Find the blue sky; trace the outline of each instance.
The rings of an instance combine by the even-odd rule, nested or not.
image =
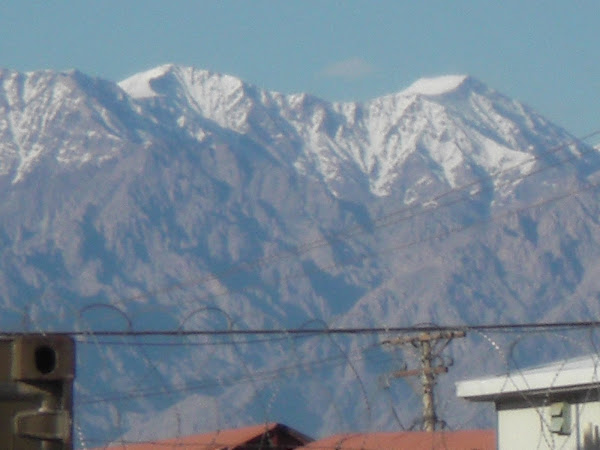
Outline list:
[[[403,89],[420,77],[454,73],[469,73],[501,92],[524,102],[579,137],[600,127],[600,1],[461,1],[386,1],[239,0],[199,1],[59,0],[55,1],[7,0],[0,7],[0,67],[26,71],[51,68],[61,70],[73,68],[114,81],[167,62],[171,62],[232,74],[261,87],[282,92],[309,92],[330,100],[364,100]]]

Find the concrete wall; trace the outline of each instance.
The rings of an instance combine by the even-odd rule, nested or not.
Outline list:
[[[597,399],[591,400],[579,397],[552,399],[547,398],[535,399],[518,399],[497,403],[496,407],[498,411],[498,450],[533,449],[595,450],[600,448],[600,443],[598,439],[598,427],[600,427],[600,403]],[[570,405],[570,433],[563,435],[551,432],[549,428],[551,418],[549,405],[556,401],[567,401]]]

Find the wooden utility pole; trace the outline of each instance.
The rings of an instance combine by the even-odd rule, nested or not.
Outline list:
[[[463,337],[467,334],[463,331],[457,330],[448,330],[446,331],[435,331],[423,332],[413,336],[403,336],[395,339],[384,341],[383,344],[392,345],[400,345],[411,344],[414,348],[419,350],[419,354],[421,369],[416,369],[399,371],[392,373],[392,377],[397,378],[420,375],[422,387],[423,420],[423,429],[426,431],[434,431],[438,420],[435,409],[434,394],[435,379],[436,375],[448,372],[448,367],[442,363],[434,367],[434,361],[439,358],[441,353],[454,338]]]

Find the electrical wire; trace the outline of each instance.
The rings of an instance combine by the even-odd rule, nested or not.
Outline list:
[[[528,205],[508,211],[502,214],[448,230],[423,238],[392,247],[388,247],[384,250],[370,255],[358,255],[352,259],[356,262],[384,254],[409,248],[427,242],[439,240],[455,233],[462,232],[474,227],[497,221],[505,217],[557,201],[563,200],[587,190],[595,188],[599,184],[587,184],[582,188]],[[185,285],[181,284],[174,285],[169,288],[182,289],[189,287],[232,276],[237,273],[253,270],[250,263],[244,263],[234,266],[236,270],[212,275],[200,281]],[[375,228],[380,228],[413,218],[425,213],[433,212],[439,209],[453,205],[469,199],[459,198],[459,199],[430,208],[412,215],[398,218],[379,225]],[[239,289],[227,289],[219,293],[211,293],[204,296],[194,298],[188,301],[195,301],[213,299],[226,295],[248,291],[263,287],[260,285],[255,286],[249,286]],[[286,279],[305,277],[311,273],[340,267],[341,263],[335,263],[329,266],[315,268],[312,272],[308,269],[304,269],[301,273],[284,277]],[[533,172],[522,175],[516,179],[521,179],[540,173],[544,170],[580,158],[580,154],[559,161]],[[440,195],[439,197],[446,196],[449,192],[460,190],[459,188]],[[600,130],[588,135],[589,136],[600,134]],[[586,153],[597,151],[590,147]],[[513,183],[515,179],[511,179],[505,183]],[[330,242],[326,244],[321,245],[335,245]],[[123,303],[120,299],[114,303]],[[288,254],[286,258],[292,258]],[[152,291],[154,295],[158,291]],[[470,187],[473,183],[466,185]],[[317,248],[313,246],[310,250]],[[560,147],[564,148],[567,144]]]
[[[436,233],[430,236],[409,242],[404,242],[395,246],[389,246],[383,251],[373,254],[362,254],[354,257],[353,260],[357,262],[361,261],[388,253],[406,249],[416,245],[441,239],[453,234],[465,231],[474,227],[495,222],[526,210],[539,207],[575,196],[582,192],[596,188],[600,185],[600,182],[596,183],[588,183],[577,189],[554,197],[548,198],[533,204],[507,211],[501,214],[465,225],[459,226]],[[98,335],[106,336],[115,335],[125,335],[128,333],[162,333],[169,335],[186,334],[187,330],[179,330],[175,331],[99,331],[89,332],[85,331],[75,332],[62,332],[74,335]],[[251,330],[205,330],[198,332],[207,334],[218,335],[234,333],[243,334],[250,331],[250,334],[262,334]],[[314,330],[306,329],[302,329],[297,332],[311,333],[312,332],[323,332],[332,333],[331,328],[324,331],[321,329]],[[212,294],[204,298],[214,298],[219,295],[230,295],[232,291],[228,290],[217,295]],[[279,334],[284,334],[290,330],[270,330],[268,334],[272,333]],[[335,263],[328,267],[320,267],[319,270],[323,270],[337,268],[339,264]],[[306,276],[309,275],[305,271],[297,276]],[[592,322],[581,322],[587,324]],[[333,334],[341,332],[338,331]]]
[[[302,338],[308,338],[316,336],[320,334],[314,334],[306,333],[308,334],[284,336],[283,337],[273,336],[268,338],[258,339],[230,340],[215,342],[192,342],[188,341],[184,342],[137,342],[133,344],[135,346],[158,347],[213,347],[222,346],[249,345],[265,343],[272,343],[280,341],[288,341],[292,339],[296,340]],[[101,346],[111,346],[115,347],[124,346],[128,347],[133,346],[131,342],[102,340],[90,341],[80,336],[76,336],[76,342],[79,344]],[[179,337],[190,337],[189,335]]]
[[[154,296],[201,285],[227,278],[240,273],[245,273],[273,263],[298,257],[306,253],[321,247],[334,245],[334,241],[342,241],[358,234],[370,233],[372,232],[355,226],[344,230],[339,230],[334,233],[328,234],[325,238],[301,244],[293,249],[253,260],[238,263],[223,271],[203,277],[176,283],[163,287],[131,296],[113,300],[111,304],[125,304]],[[600,130],[596,130],[580,138],[576,138],[554,147],[540,155],[534,155],[529,159],[508,168],[501,170],[489,177],[482,177],[465,184],[444,192],[434,197],[387,214],[374,220],[372,229],[377,229],[428,213],[472,199],[472,196],[462,197],[457,200],[439,205],[427,207],[426,205],[434,205],[437,201],[454,193],[463,191],[479,184],[498,178],[503,174],[564,149],[569,146],[600,134]],[[578,155],[572,155],[566,159],[543,167],[534,172],[525,174],[507,181],[512,183],[565,163],[581,158],[585,154],[598,152],[591,146]],[[389,219],[403,213],[412,211],[419,208],[425,208],[416,214],[391,221]],[[486,188],[476,193],[484,192]]]
[[[314,328],[251,329],[205,330],[131,330],[115,331],[111,330],[81,331],[60,331],[39,333],[48,336],[57,336],[62,335],[80,338],[87,337],[149,337],[153,336],[172,337],[207,336],[233,336],[258,335],[315,336],[363,334],[387,334],[410,333],[438,331],[513,331],[517,330],[526,331],[553,330],[581,328],[595,328],[600,327],[600,321],[574,321],[570,322],[511,323],[503,324],[454,325],[416,326],[388,327],[365,327],[331,328],[324,329]],[[0,337],[11,338],[24,335],[29,335],[33,333],[17,332],[3,332]],[[259,343],[269,342],[263,339],[255,341],[235,341],[230,344]],[[78,340],[79,343],[90,343],[85,341]],[[199,347],[207,343],[200,343]],[[98,344],[94,341],[89,344]],[[187,345],[196,345],[191,342]]]
[[[175,386],[169,389],[165,389],[163,384],[160,389],[154,387],[128,390],[111,393],[106,393],[101,396],[80,396],[75,403],[81,405],[111,402],[119,402],[141,397],[143,398],[181,393],[185,393],[207,389],[235,385],[255,381],[268,381],[284,376],[289,376],[289,372],[301,370],[311,370],[334,363],[334,367],[356,361],[365,360],[367,352],[380,348],[379,344],[371,344],[360,349],[347,353],[314,360],[305,361],[282,367],[230,377],[223,377],[219,380],[207,380],[196,383],[188,383]],[[387,357],[375,362],[386,362],[396,359],[392,357]]]

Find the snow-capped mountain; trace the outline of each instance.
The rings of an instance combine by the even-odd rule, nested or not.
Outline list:
[[[352,103],[329,103],[305,94],[285,95],[255,88],[234,77],[186,67],[167,65],[128,78],[119,84],[130,96],[152,109],[158,108],[196,136],[195,127],[204,120],[208,119],[227,129],[249,136],[270,147],[272,152],[285,148],[284,161],[292,158],[295,168],[304,174],[317,174],[324,179],[336,195],[347,193],[349,185],[358,190],[367,185],[370,192],[378,196],[387,196],[395,189],[405,193],[405,202],[417,201],[414,192],[415,180],[408,181],[403,167],[412,163],[427,165],[429,174],[418,180],[418,184],[457,187],[459,181],[485,173],[493,175],[514,168],[522,173],[530,169],[533,164],[530,157],[568,136],[564,131],[552,127],[540,116],[523,105],[500,95],[473,78],[466,76],[449,76],[419,80],[404,91],[362,104]],[[197,137],[200,141],[204,135],[201,131]],[[539,149],[530,148],[534,141]]]
[[[598,152],[524,105],[497,92],[469,76],[455,75],[421,79],[403,91],[363,103],[332,103],[307,94],[289,95],[260,89],[234,77],[182,66],[166,65],[133,76],[117,84],[77,73],[0,71],[0,245],[0,301],[3,306],[2,323],[7,330],[235,328],[282,328],[322,322],[337,326],[407,326],[419,323],[471,324],[598,317],[600,242],[597,182],[600,160]],[[169,352],[133,345],[118,347],[81,344],[78,371],[79,426],[83,435],[147,436],[166,426],[171,434],[270,419],[304,425],[311,435],[364,425],[364,410],[351,407],[377,391],[364,388],[384,370],[363,359],[357,365],[331,368],[334,372],[312,385],[297,362],[336,355],[345,344],[355,352],[362,338],[319,343],[292,342],[293,352],[280,341],[222,348],[181,346]],[[370,424],[392,427],[389,405],[373,402],[367,406]],[[115,398],[115,392],[156,392],[157,384],[168,396],[141,395],[132,403],[93,401],[98,397]],[[477,356],[478,369],[499,365],[483,342],[463,353]],[[272,390],[274,376],[249,376],[279,367],[295,367],[295,374],[277,378],[277,391]],[[473,369],[475,358],[465,357],[452,373],[457,378]]]

